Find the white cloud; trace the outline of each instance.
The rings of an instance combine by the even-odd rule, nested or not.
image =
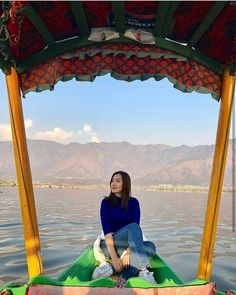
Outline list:
[[[95,134],[97,133],[93,133],[93,135],[91,137],[90,142],[100,143],[98,142],[100,142],[97,135]]]
[[[92,127],[90,125],[86,124],[83,126],[83,131],[86,132],[91,132],[92,131]]]
[[[81,143],[94,142],[99,143],[100,141],[96,133],[92,131],[92,126],[88,124],[84,124],[83,129],[76,132],[77,138],[75,140]]]
[[[12,141],[11,126],[10,124],[0,124],[0,140],[8,141]],[[25,129],[29,129],[33,125],[33,121],[31,119],[27,119],[24,121],[25,127]]]
[[[64,130],[58,127],[56,127],[51,131],[37,132],[34,136],[33,138],[36,139],[49,140],[58,142],[63,143],[68,143],[70,138],[73,136],[73,132],[67,131]]]
[[[44,131],[40,131],[32,135],[32,131],[30,137],[30,138],[34,139],[47,140],[58,142],[65,144],[66,144],[73,141],[77,141],[81,143],[93,142],[97,143],[101,142],[100,141],[97,135],[93,130],[92,132],[92,126],[88,124],[84,124],[82,130],[80,130],[73,132],[65,130],[59,127],[56,127],[51,130]],[[11,128],[10,124],[0,124],[0,141],[12,141]],[[28,118],[24,121],[26,132],[33,126],[33,120],[29,118]]]
[[[12,139],[11,130],[11,126],[8,124],[0,124],[0,140],[2,140],[11,141]]]
[[[27,118],[24,122],[26,130],[27,129],[31,127],[32,127],[33,123],[33,121],[32,120],[28,118],[28,120]]]
[[[38,132],[33,136],[31,138],[35,139],[48,140],[58,142],[65,144],[66,144],[70,142],[78,142],[82,143],[93,142],[99,143],[100,141],[96,133],[92,131],[92,127],[88,124],[84,124],[82,130],[72,131],[68,131],[63,129],[59,127],[55,127],[54,129],[46,131],[42,131]],[[30,125],[30,121],[28,121],[29,126]]]
[[[89,142],[94,142],[98,143],[100,142],[96,133],[94,132],[92,132],[92,126],[88,124],[85,123],[82,130],[78,130],[76,133],[76,134],[79,138],[78,137],[78,142],[84,143]]]

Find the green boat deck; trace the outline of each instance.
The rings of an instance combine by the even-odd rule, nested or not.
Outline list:
[[[13,295],[25,295],[28,287],[34,285],[45,285],[61,287],[71,286],[78,287],[107,288],[115,288],[115,281],[111,278],[103,278],[95,280],[90,280],[95,267],[97,266],[97,262],[94,257],[92,246],[91,246],[65,270],[55,278],[51,278],[46,276],[37,276],[30,279],[23,287],[15,283],[11,283],[0,287],[0,291],[6,290]],[[125,288],[140,288],[145,289],[154,288],[158,288],[181,287],[203,285],[208,284],[208,281],[196,279],[185,283],[177,275],[159,254],[155,254],[150,261],[151,266],[157,285],[155,286],[137,277],[131,278],[126,282]],[[217,292],[218,295],[224,294],[225,293]]]

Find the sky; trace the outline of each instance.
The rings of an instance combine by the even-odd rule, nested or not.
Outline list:
[[[116,80],[108,75],[101,77],[97,77],[94,82],[79,82],[74,79],[68,82],[57,82],[54,91],[45,91],[38,93],[30,92],[22,100],[27,139],[41,139],[50,140],[65,144],[72,142],[78,142],[84,144],[88,142],[119,142],[126,141],[132,144],[165,144],[173,146],[187,145],[192,146],[214,144],[215,140],[220,104],[208,94],[184,93],[174,88],[172,84],[166,79],[158,82],[154,80],[128,82]],[[11,140],[11,135],[7,96],[4,76],[1,71],[0,76],[0,140]]]

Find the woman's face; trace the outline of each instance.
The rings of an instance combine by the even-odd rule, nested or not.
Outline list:
[[[110,186],[111,188],[112,193],[116,194],[117,196],[121,196],[122,194],[123,187],[123,183],[122,178],[120,174],[115,174],[112,179],[111,182]]]

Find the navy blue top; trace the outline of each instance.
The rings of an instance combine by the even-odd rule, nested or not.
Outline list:
[[[105,235],[109,233],[113,233],[117,231],[123,227],[129,224],[134,222],[135,223],[140,224],[140,208],[138,200],[133,197],[129,197],[128,210],[121,208],[121,198],[117,197],[116,198],[116,204],[114,207],[110,204],[106,198],[103,199],[101,203],[100,214],[103,232],[104,234]]]

